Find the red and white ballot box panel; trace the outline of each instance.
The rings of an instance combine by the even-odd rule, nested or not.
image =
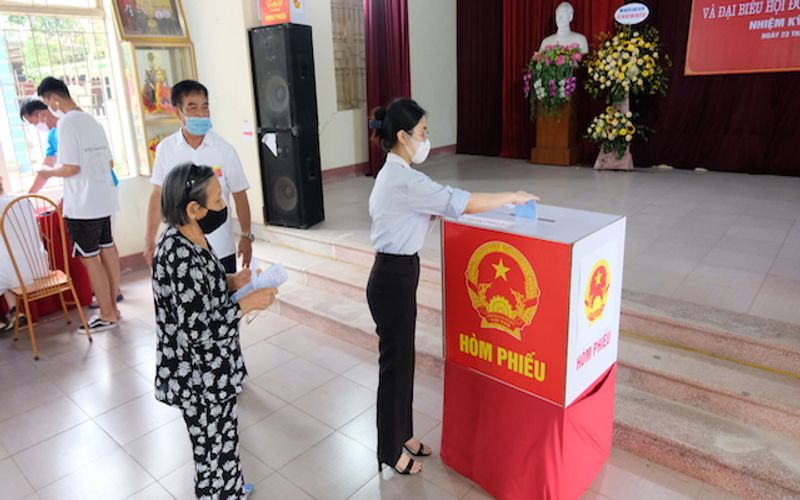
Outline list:
[[[472,369],[490,378],[563,407],[567,407],[613,365],[617,358],[625,226],[625,217],[540,205],[537,220],[515,218],[512,209],[504,208],[482,214],[443,222],[443,265],[445,293],[445,348],[447,361]]]

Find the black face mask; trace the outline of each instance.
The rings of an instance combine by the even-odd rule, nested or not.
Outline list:
[[[226,205],[223,209],[216,211],[207,208],[207,215],[197,221],[204,234],[210,234],[224,224],[227,219],[228,213],[228,209]]]

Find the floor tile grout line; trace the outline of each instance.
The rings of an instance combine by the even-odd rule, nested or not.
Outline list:
[[[297,359],[301,359],[319,368],[324,369],[334,374],[333,378],[316,386],[294,399],[294,401],[289,401],[274,393],[267,388],[262,386],[253,380],[248,380],[248,383],[252,383],[261,389],[289,405],[291,405],[298,400],[325,385],[341,375],[344,379],[343,374],[338,374],[301,356],[297,356],[291,360],[262,374],[255,378],[259,378],[272,372],[280,368]],[[357,382],[351,380],[352,382],[357,383]]]
[[[28,485],[34,493],[38,495],[37,490],[33,485],[30,479],[25,472],[18,461],[14,457],[14,455],[10,455],[5,459],[0,459],[0,463],[1,462],[7,459],[11,461],[15,466],[25,480]]]
[[[49,400],[36,405],[30,408],[19,413],[14,414],[1,420],[0,421],[0,425],[7,421],[20,416],[24,414],[37,409],[48,404],[52,404],[53,400]],[[61,394],[61,395],[70,399],[68,394],[63,391],[63,389],[48,379],[46,381],[54,386]]]
[[[703,258],[692,266],[688,273],[685,273],[682,279],[673,292],[669,294],[669,297],[674,297],[677,292],[686,281],[697,268],[704,259],[712,252],[713,246],[709,248]],[[724,236],[724,234],[715,239],[714,246],[721,241]],[[688,213],[687,215],[683,217],[688,217]]]
[[[273,474],[277,474],[292,485],[307,495],[311,498],[317,500],[311,493],[307,491],[301,486],[292,481],[292,480],[280,472],[280,469],[275,469]],[[287,462],[284,466],[289,464]]]
[[[153,486],[153,484],[157,484],[161,488],[173,499],[171,500],[177,500],[175,496],[162,484],[157,479],[156,482],[148,485],[134,492],[127,496],[125,500],[129,499],[139,494]]]
[[[765,273],[760,285],[753,298],[747,310],[747,314],[753,315],[754,316],[758,316],[751,312],[759,296],[764,289],[768,280],[769,276],[775,276],[768,273]],[[773,317],[769,319],[774,319]],[[800,283],[800,280],[797,281]]]
[[[41,491],[88,466],[118,451],[122,451],[131,456],[124,448],[109,435],[109,437],[116,447],[116,448],[101,455],[95,458],[90,462],[86,463],[74,470],[55,479],[44,485],[40,488],[35,490],[36,492]],[[108,436],[107,432],[99,424],[95,423],[96,426]],[[87,422],[82,422],[80,425]],[[69,429],[62,432],[67,432]],[[52,436],[50,439],[57,436]]]
[[[348,420],[346,423],[341,426],[337,427],[333,427],[329,424],[319,419],[313,415],[299,407],[295,406],[293,403],[289,403],[289,407],[290,406],[296,410],[316,420],[321,423],[327,427],[331,428],[334,432],[338,432],[341,427],[346,424],[353,420],[353,419]],[[331,381],[336,379],[334,377]]]
[[[22,449],[12,453],[6,448],[9,452],[9,456],[14,456],[24,452],[48,440],[56,437],[85,423],[88,421],[93,419],[84,412],[79,406],[75,405],[86,417],[86,419],[43,439],[32,444]],[[17,417],[51,403],[53,402],[51,401],[20,414]],[[73,405],[75,403],[70,400]]]
[[[338,433],[344,438],[354,442],[356,444],[366,449],[370,452],[374,451],[360,443],[354,439],[342,433],[340,433],[338,429],[334,429],[334,433]],[[355,489],[353,493],[345,498],[350,498],[373,479],[374,476],[370,476],[367,480]],[[331,436],[333,434],[330,434],[324,438],[307,450],[293,459],[292,461],[298,458],[303,454],[307,452],[312,448],[316,446],[324,440]],[[295,485],[314,499],[315,497],[308,492],[304,490],[299,485]],[[285,478],[291,482],[291,480],[282,474],[280,475]],[[284,465],[281,469],[289,465],[290,462]],[[280,472],[280,469],[277,470]]]

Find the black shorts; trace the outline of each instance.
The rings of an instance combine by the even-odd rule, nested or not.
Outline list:
[[[85,258],[97,256],[102,248],[110,248],[114,244],[112,236],[110,217],[95,219],[65,219],[68,231],[73,243],[73,247],[72,256],[78,255]]]

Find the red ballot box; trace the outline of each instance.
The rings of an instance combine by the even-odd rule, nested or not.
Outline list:
[[[444,222],[442,231],[445,332],[445,384],[441,457],[451,468],[468,477],[499,499],[578,499],[600,471],[611,450],[615,372],[617,352],[625,229],[625,217],[540,205],[537,220],[516,219],[509,208]]]

